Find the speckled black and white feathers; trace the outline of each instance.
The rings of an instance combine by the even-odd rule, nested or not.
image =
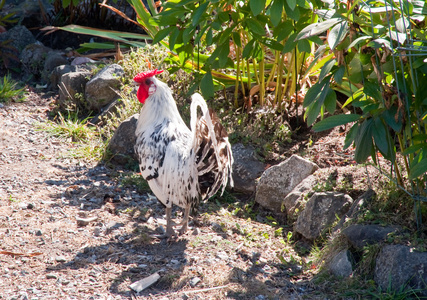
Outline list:
[[[225,188],[228,179],[232,185],[231,175],[233,159],[226,132],[213,112],[209,112],[205,100],[198,94],[193,95],[191,110],[191,131],[184,123],[179,113],[175,102],[167,85],[153,77],[151,79],[156,87],[156,91],[148,97],[141,111],[138,121],[136,132],[136,141],[135,150],[139,159],[141,173],[158,199],[169,209],[173,204],[183,207],[195,206],[199,200],[207,199],[216,193],[221,187]],[[201,118],[197,117],[198,106],[202,110]]]

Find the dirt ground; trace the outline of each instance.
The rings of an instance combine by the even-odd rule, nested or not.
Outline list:
[[[166,223],[162,206],[151,193],[138,193],[134,187],[122,185],[119,179],[130,171],[108,168],[100,163],[73,159],[66,153],[77,145],[49,136],[46,132],[37,130],[37,124],[45,122],[55,100],[51,97],[31,93],[26,102],[3,105],[0,109],[0,258],[0,299],[237,299],[325,299],[325,294],[310,281],[317,270],[316,264],[287,244],[286,232],[282,232],[268,213],[259,210],[255,218],[249,218],[247,213],[243,213],[244,203],[237,205],[215,201],[202,206],[199,213],[190,224],[191,229],[177,240],[172,242],[159,238]],[[350,156],[339,149],[343,136],[338,133],[325,144],[330,143],[329,151],[315,143],[307,152],[322,168],[332,164],[349,164]],[[156,283],[137,294],[129,285],[154,274],[161,276]],[[365,190],[368,184],[365,177],[354,190]]]

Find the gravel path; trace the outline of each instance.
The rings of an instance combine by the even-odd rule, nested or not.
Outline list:
[[[123,185],[119,179],[128,175],[128,171],[117,169],[108,169],[101,164],[69,158],[67,151],[77,145],[46,135],[44,131],[37,130],[37,123],[45,122],[54,102],[52,98],[31,94],[26,103],[14,103],[0,107],[0,252],[0,299],[225,299],[297,299],[312,292],[309,281],[312,271],[304,265],[304,259],[287,248],[285,256],[283,240],[277,227],[269,225],[267,219],[258,215],[256,222],[235,210],[228,209],[228,204],[220,205],[213,203],[204,206],[191,223],[193,229],[172,243],[157,237],[165,226],[164,209],[151,193],[139,194],[134,187]],[[157,273],[160,277],[152,286],[138,293],[130,288],[130,284]],[[292,260],[286,265],[278,257],[288,259],[292,253]]]

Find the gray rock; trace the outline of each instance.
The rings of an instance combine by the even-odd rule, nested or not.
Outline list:
[[[36,40],[33,35],[25,26],[17,25],[5,32],[0,34],[0,41],[11,40],[11,44],[10,45],[14,47],[20,52],[28,45],[36,43]]]
[[[37,43],[32,43],[34,44],[27,45],[22,51],[20,55],[20,59],[22,64],[25,71],[36,76],[36,77],[40,77],[44,67],[44,64],[49,52],[51,49],[41,44]]]
[[[78,108],[86,108],[87,106],[84,97],[85,86],[88,81],[91,74],[90,72],[73,72],[62,75],[59,84],[59,105],[61,109]]]
[[[317,165],[296,155],[294,155],[283,162],[266,170],[262,175],[259,181],[257,188],[255,200],[262,206],[273,211],[280,211],[282,206],[283,201],[288,194],[304,179],[318,169]]]
[[[355,219],[359,214],[361,210],[361,208],[365,206],[365,204],[370,202],[370,201],[376,194],[372,189],[368,189],[368,190],[357,198],[353,203],[351,207],[347,213],[345,214],[334,228],[332,233],[336,233],[338,232],[342,229],[344,225],[347,220]]]
[[[112,156],[111,161],[123,165],[130,163],[133,161],[136,162],[137,158],[134,150],[134,146],[136,141],[135,132],[139,115],[135,114],[122,122],[116,130],[107,147],[107,151],[109,151]]]
[[[306,196],[313,188],[317,182],[315,175],[311,175],[306,178],[300,183],[285,197],[283,202],[284,208],[287,214],[288,221],[294,221],[298,216],[300,212],[300,208],[304,206],[307,201]]]
[[[343,250],[333,257],[328,266],[329,271],[335,276],[342,277],[349,277],[353,273],[352,258],[351,253],[347,250]]]
[[[124,71],[122,67],[116,64],[113,64],[105,67],[99,72],[86,84],[85,93],[85,97],[89,104],[89,108],[96,111],[100,111],[102,107],[106,106],[112,102],[117,98],[117,93],[114,91],[119,89],[121,82],[120,77],[124,75]]]
[[[189,281],[190,286],[194,288],[201,280],[199,277],[193,277],[190,281],[190,283]]]
[[[384,290],[391,288],[392,291],[397,291],[404,287],[419,290],[422,296],[427,296],[427,252],[419,252],[415,251],[410,247],[402,245],[387,245],[382,248],[377,258],[374,274],[374,278],[377,284]]]
[[[349,242],[353,247],[357,249],[361,249],[366,246],[372,244],[378,243],[386,240],[388,234],[399,231],[398,227],[390,226],[384,227],[379,225],[371,224],[366,225],[362,224],[354,224],[342,230],[342,234],[347,238]]]
[[[50,75],[55,68],[59,66],[65,65],[69,62],[68,61],[60,52],[54,51],[50,51],[47,55],[47,56],[44,62],[44,65],[42,73],[42,79],[47,82],[49,81],[50,77]]]
[[[79,66],[62,65],[54,68],[52,72],[50,73],[49,78],[50,84],[52,89],[56,90],[59,88],[59,84],[62,76],[63,75],[67,73],[73,72],[77,72],[79,70],[78,67]]]
[[[295,230],[309,240],[313,240],[319,237],[323,231],[333,224],[336,220],[336,215],[341,218],[349,209],[354,200],[348,195],[342,193],[332,192],[321,192],[313,194],[306,204],[305,208],[298,217],[294,227]]]
[[[234,161],[233,166],[233,172],[234,190],[238,192],[245,193],[251,193],[255,192],[256,188],[256,181],[262,174],[265,169],[265,164],[258,159],[254,148],[250,146],[246,146],[240,143],[232,145],[232,149]]]

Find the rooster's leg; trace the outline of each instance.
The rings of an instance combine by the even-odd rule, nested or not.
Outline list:
[[[184,234],[187,230],[188,226],[188,222],[190,207],[190,205],[188,205],[185,209],[183,220],[181,223],[182,227],[180,228],[179,233],[180,235]]]
[[[166,231],[166,235],[167,237],[171,237],[175,235],[175,231],[174,231],[172,226],[171,214],[172,208],[170,207],[166,207],[166,216],[167,222]]]

